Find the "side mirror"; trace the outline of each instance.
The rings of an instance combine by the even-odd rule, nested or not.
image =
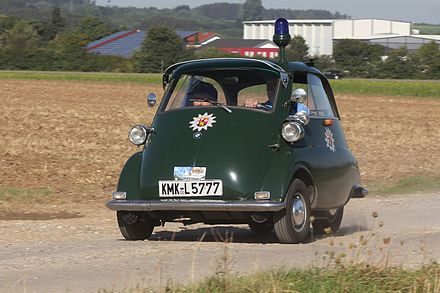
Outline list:
[[[308,96],[306,91],[304,89],[298,88],[293,91],[291,99],[292,102],[300,103],[304,103],[306,100]]]
[[[147,96],[147,103],[149,107],[154,107],[156,104],[157,97],[156,96],[154,93],[149,93]]]

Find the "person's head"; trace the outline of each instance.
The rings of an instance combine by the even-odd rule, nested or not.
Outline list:
[[[192,87],[191,91],[190,92],[190,100],[192,100],[194,106],[207,106],[211,104],[205,100],[213,101],[217,101],[218,97],[218,95],[217,91],[214,87],[214,86],[209,83],[204,82],[199,80],[196,80]]]

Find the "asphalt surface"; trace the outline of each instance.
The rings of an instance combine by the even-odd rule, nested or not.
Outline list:
[[[332,266],[337,261],[348,263],[366,262],[377,265],[392,265],[414,268],[433,261],[440,262],[440,194],[416,194],[404,196],[372,197],[353,200],[347,205],[342,225],[336,236],[320,238],[312,237],[307,243],[294,245],[278,244],[275,234],[259,235],[252,232],[245,225],[231,226],[183,225],[169,222],[165,227],[156,229],[150,241],[123,241],[116,224],[114,213],[103,208],[84,213],[84,217],[46,220],[0,220],[0,292],[96,292],[101,289],[118,291],[140,285],[146,288],[159,289],[169,284],[190,283],[221,272],[249,274],[259,270],[282,267]]]

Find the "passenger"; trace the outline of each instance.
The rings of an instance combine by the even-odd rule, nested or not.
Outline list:
[[[245,107],[254,108],[265,109],[263,110],[271,111],[276,97],[278,83],[278,79],[267,81],[266,86],[266,91],[268,99],[266,102],[260,104],[258,100],[254,98],[250,98],[245,100]],[[293,115],[299,111],[303,111],[309,114],[309,109],[305,104],[301,103],[292,103],[290,108],[289,115]]]
[[[258,100],[254,98],[250,98],[245,100],[245,107],[254,108],[259,108],[267,110],[272,110],[274,101],[275,101],[277,87],[278,83],[278,79],[273,79],[275,80],[271,80],[266,83],[266,91],[268,99],[267,101],[261,104],[260,104]]]

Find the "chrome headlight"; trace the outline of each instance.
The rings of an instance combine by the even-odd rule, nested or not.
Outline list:
[[[304,137],[304,129],[302,125],[297,122],[288,122],[283,125],[282,130],[282,135],[285,140],[290,143],[296,142],[297,141]]]
[[[303,124],[303,125],[307,125],[309,123],[310,119],[309,115],[308,114],[306,111],[299,111],[294,115],[294,119]]]
[[[132,144],[139,146],[145,144],[148,134],[146,127],[141,125],[137,125],[131,129],[129,133],[129,139]]]

